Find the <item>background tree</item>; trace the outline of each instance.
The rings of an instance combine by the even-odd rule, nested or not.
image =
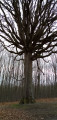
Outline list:
[[[53,69],[53,70],[55,77],[55,85],[57,81],[57,55],[55,54],[54,53],[51,57],[52,64],[51,62]]]
[[[0,0],[0,41],[4,48],[8,50],[8,51],[17,55],[21,55],[24,54],[24,77],[25,75],[24,82],[24,98],[23,102],[28,102],[26,103],[32,102],[33,97],[32,94],[32,61],[36,60],[38,58],[43,58],[48,56],[55,52],[57,52],[55,49],[54,51],[54,47],[57,46],[57,40],[56,35],[57,37],[57,32],[56,27],[57,27],[56,23],[57,17],[56,5],[57,1],[55,0],[45,0],[47,1],[33,0]]]

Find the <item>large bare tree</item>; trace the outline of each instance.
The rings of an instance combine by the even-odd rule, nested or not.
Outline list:
[[[24,55],[24,77],[25,75],[24,82],[24,101],[22,102],[26,102],[28,103],[32,102],[33,97],[32,94],[32,61],[36,60],[38,58],[43,58],[48,56],[57,51],[54,50],[54,47],[57,46],[57,40],[56,35],[57,37],[57,31],[56,27],[57,27],[56,23],[57,17],[57,10],[56,12],[57,4],[57,0],[0,0],[0,41],[4,48],[8,50],[10,52],[16,54],[16,58],[18,54],[19,55],[25,54]]]

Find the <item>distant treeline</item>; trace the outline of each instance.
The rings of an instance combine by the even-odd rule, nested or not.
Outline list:
[[[4,85],[0,85],[0,102],[11,101],[19,101],[21,98],[24,91],[25,90],[21,87],[23,86],[14,86]],[[42,98],[52,98],[57,97],[57,83],[55,84],[47,85],[43,85],[37,86],[33,85],[34,95],[35,99]]]
[[[57,97],[57,82],[56,84],[44,85],[39,86],[39,89],[36,85],[35,92],[34,91],[35,94],[35,98],[53,98]]]

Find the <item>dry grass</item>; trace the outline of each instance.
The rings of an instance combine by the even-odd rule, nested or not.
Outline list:
[[[36,103],[41,102],[57,102],[57,98],[43,98],[45,99],[41,98],[43,99],[36,99]],[[16,101],[14,102],[0,102],[0,106],[2,105],[6,106],[4,105],[8,106],[6,105],[18,104],[19,102],[20,101]]]
[[[0,102],[0,106],[3,105],[8,105],[17,104],[19,102],[17,101],[15,102]]]
[[[57,98],[45,98],[43,99],[36,99],[36,102],[57,102]]]

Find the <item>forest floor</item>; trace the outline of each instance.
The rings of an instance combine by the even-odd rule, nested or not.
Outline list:
[[[57,120],[57,98],[53,98],[55,99],[42,99],[36,100],[36,103],[35,104],[31,104],[27,105],[29,104],[21,105],[17,102],[10,102],[4,103],[0,103],[0,120]]]

